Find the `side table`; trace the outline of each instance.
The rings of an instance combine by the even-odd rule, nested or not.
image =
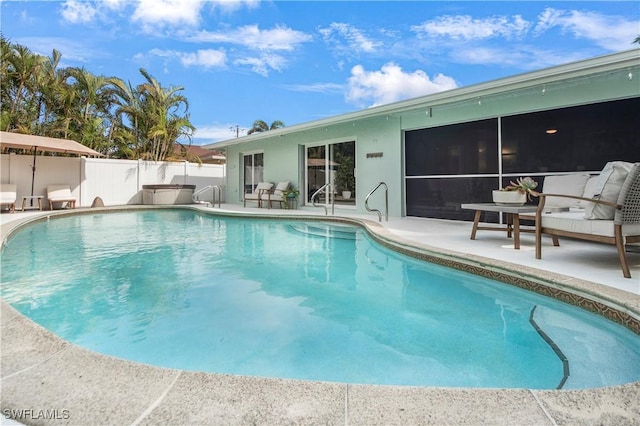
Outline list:
[[[460,208],[465,209],[475,210],[475,215],[470,239],[475,240],[477,230],[483,230],[506,231],[508,239],[513,235],[514,249],[520,249],[520,220],[519,215],[525,213],[533,213],[537,211],[537,206],[533,205],[514,206],[500,205],[493,203],[473,203],[471,204],[462,204]],[[492,212],[505,213],[507,221],[506,228],[498,227],[482,227],[478,225],[482,211]]]
[[[32,200],[30,201],[37,200],[38,202],[38,210],[42,211],[42,203],[44,196],[23,196],[22,199],[22,211],[25,211],[25,205],[27,201],[28,200]]]

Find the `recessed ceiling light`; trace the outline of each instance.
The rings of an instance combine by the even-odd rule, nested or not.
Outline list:
[[[547,129],[546,132],[548,134],[553,134],[557,133],[557,129]]]

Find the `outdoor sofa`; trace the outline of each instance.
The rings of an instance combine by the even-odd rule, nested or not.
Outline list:
[[[549,176],[545,178],[543,190],[540,194],[538,207],[535,216],[521,215],[521,219],[535,220],[535,255],[538,260],[542,257],[542,234],[551,235],[554,246],[559,246],[558,236],[612,244],[616,246],[620,264],[623,274],[627,279],[631,277],[626,255],[626,244],[640,243],[640,163],[631,163],[620,161],[614,161],[606,164],[600,174],[594,176],[580,175]]]

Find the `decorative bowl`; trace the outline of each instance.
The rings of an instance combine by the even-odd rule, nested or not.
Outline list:
[[[526,202],[526,194],[518,191],[510,191],[492,190],[493,202],[498,205],[507,206],[523,206]]]

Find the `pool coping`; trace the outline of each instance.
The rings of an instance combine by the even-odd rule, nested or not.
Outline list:
[[[552,424],[569,423],[592,424],[633,424],[640,416],[640,382],[616,386],[582,390],[559,390],[450,388],[365,385],[264,378],[183,371],[145,365],[92,352],[65,341],[26,318],[0,299],[0,406],[2,417],[15,416],[19,422],[27,424],[156,424],[160,423],[243,424],[321,423],[326,424]],[[627,326],[636,330],[640,321],[640,296],[598,284],[478,256],[471,256],[407,241],[394,235],[378,223],[364,219],[345,217],[320,217],[316,215],[259,214],[213,210],[194,206],[120,206],[48,212],[2,225],[2,243],[24,225],[59,215],[162,208],[187,208],[218,215],[298,220],[325,220],[359,224],[382,244],[407,251],[412,255],[474,272],[510,280],[510,284],[549,288],[553,297],[568,295],[574,301],[587,300],[585,308],[594,307],[596,311],[621,313]]]

